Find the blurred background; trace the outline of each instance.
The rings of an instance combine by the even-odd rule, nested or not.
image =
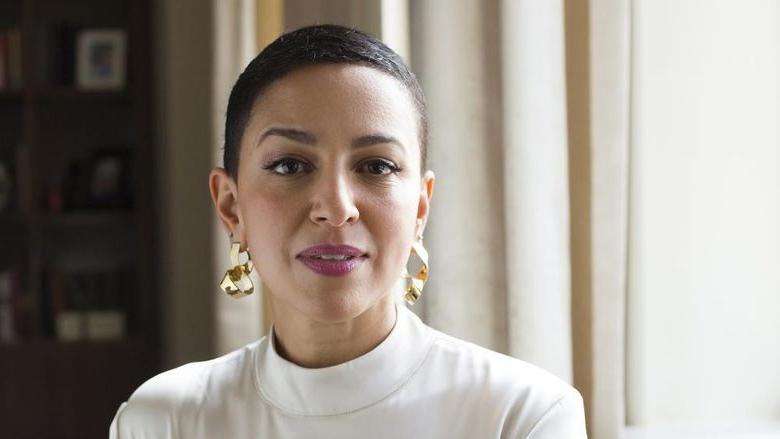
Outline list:
[[[217,285],[228,264],[229,240],[215,220],[207,185],[208,170],[220,164],[224,116],[229,90],[246,63],[281,32],[317,22],[356,26],[384,40],[408,61],[428,98],[431,129],[429,164],[438,177],[425,242],[431,257],[431,279],[414,310],[432,327],[546,368],[577,387],[585,399],[590,438],[780,438],[780,304],[778,215],[780,150],[780,2],[773,0],[48,0],[0,0],[0,438],[105,438],[114,411],[142,381],[165,369],[225,353],[263,336],[272,319],[262,291],[238,302],[225,296]]]

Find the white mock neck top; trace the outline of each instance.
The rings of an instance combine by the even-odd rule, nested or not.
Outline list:
[[[380,401],[404,385],[424,361],[433,341],[433,334],[422,324],[415,324],[416,317],[396,319],[396,323],[388,336],[371,351],[350,361],[330,367],[311,369],[298,366],[279,356],[275,347],[275,338],[269,335],[268,342],[262,342],[257,357],[257,386],[259,392],[265,400],[287,413],[305,416],[325,416],[342,415],[362,409]],[[410,312],[403,306],[396,306],[397,310],[409,317]]]
[[[350,361],[330,367],[311,369],[298,366],[279,356],[275,348],[272,328],[269,335],[238,350],[213,360],[188,364],[153,377],[137,389],[118,410],[109,430],[111,439],[148,438],[373,438],[467,438],[580,439],[586,437],[582,399],[577,391],[554,376],[530,364],[446,335],[427,326],[404,306],[398,305],[396,324],[387,337],[371,351]]]

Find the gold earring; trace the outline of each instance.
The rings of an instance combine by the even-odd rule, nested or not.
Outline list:
[[[405,291],[404,298],[409,305],[414,305],[421,295],[424,285],[428,278],[428,255],[427,251],[423,246],[421,235],[417,241],[412,244],[411,253],[416,255],[421,260],[422,264],[417,273],[413,276],[409,274],[405,265],[401,276],[407,280],[407,285]]]
[[[230,253],[230,257],[233,267],[227,270],[219,286],[230,296],[237,299],[252,294],[254,286],[252,281],[249,275],[253,269],[253,264],[248,249],[242,252],[240,249],[240,243],[232,243]]]

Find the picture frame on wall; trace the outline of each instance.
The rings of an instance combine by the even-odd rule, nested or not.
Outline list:
[[[79,32],[77,36],[76,47],[76,87],[83,90],[121,90],[125,87],[126,67],[126,32],[121,29],[87,29]]]
[[[0,214],[9,208],[13,191],[13,179],[12,170],[10,164],[1,158],[0,159]]]
[[[131,185],[131,166],[132,154],[127,150],[120,150],[102,149],[94,152],[91,158],[89,169],[89,186],[87,191],[88,208],[132,208]]]

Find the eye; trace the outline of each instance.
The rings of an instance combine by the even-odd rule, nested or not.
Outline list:
[[[370,174],[375,175],[387,175],[400,172],[401,169],[390,162],[385,160],[372,160],[365,162],[362,166],[362,168],[366,169]]]
[[[289,158],[283,158],[273,162],[269,165],[263,168],[269,170],[273,173],[281,175],[294,175],[299,173],[299,171],[305,171],[307,166],[304,162],[295,159]]]

